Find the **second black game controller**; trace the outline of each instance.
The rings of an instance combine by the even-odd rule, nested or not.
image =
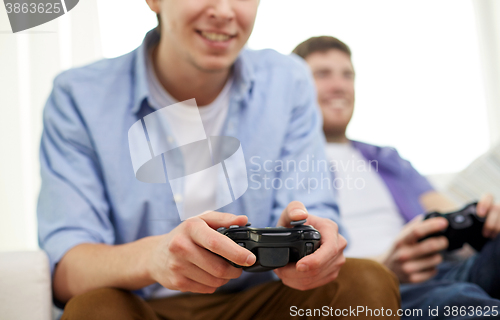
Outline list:
[[[243,267],[243,270],[250,272],[262,272],[286,266],[289,262],[297,262],[303,257],[312,253],[320,246],[321,235],[315,228],[309,225],[304,225],[305,220],[291,222],[292,228],[279,227],[253,228],[248,224],[245,226],[239,226],[235,225],[228,228],[222,227],[216,230],[227,236],[241,246],[244,247],[253,253],[257,259],[254,265],[247,267]],[[230,262],[234,267],[242,267]]]
[[[483,226],[485,222],[485,218],[479,217],[476,212],[477,202],[474,202],[457,211],[448,213],[432,212],[425,215],[424,220],[430,219],[436,217],[442,217],[447,219],[449,224],[447,228],[444,231],[433,234],[422,239],[419,241],[422,241],[431,237],[444,236],[448,239],[449,245],[446,251],[451,251],[462,248],[465,243],[467,243],[479,252],[489,240],[482,235]]]

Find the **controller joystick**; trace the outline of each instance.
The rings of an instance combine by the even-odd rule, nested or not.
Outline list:
[[[290,222],[290,225],[296,227],[294,226],[299,226],[304,225],[304,223],[308,220],[304,219],[303,220],[295,221]]]

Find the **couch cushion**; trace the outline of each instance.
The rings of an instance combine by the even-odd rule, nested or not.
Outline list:
[[[25,252],[0,252],[0,311],[1,319],[6,320],[17,319],[44,320],[51,320],[52,299],[51,292],[51,283],[48,258],[43,251],[27,251]]]

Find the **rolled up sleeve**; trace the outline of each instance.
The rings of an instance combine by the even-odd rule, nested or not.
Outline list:
[[[71,94],[71,86],[68,77],[63,74],[56,78],[53,89],[44,108],[43,121],[44,126],[42,136],[40,150],[40,160],[42,184],[37,206],[39,242],[41,248],[47,252],[50,262],[51,273],[53,274],[56,265],[69,249],[81,243],[100,243],[113,244],[115,240],[114,232],[110,219],[110,208],[107,200],[105,187],[97,155],[83,117]]]

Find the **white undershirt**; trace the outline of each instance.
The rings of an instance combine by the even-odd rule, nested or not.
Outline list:
[[[192,137],[194,132],[199,132],[198,113],[201,117],[207,138],[211,136],[220,136],[228,111],[230,99],[230,89],[233,81],[232,77],[229,78],[221,92],[213,102],[205,106],[197,108],[187,105],[183,105],[179,108],[172,108],[169,114],[169,125],[176,141],[190,141],[197,140]],[[195,175],[186,177],[184,191],[182,198],[184,201],[183,216],[187,217],[194,216],[208,210],[216,210],[216,183],[217,177],[214,172],[206,170]],[[149,89],[152,100],[153,107],[159,109],[179,102],[171,96],[162,86],[156,76],[151,60],[151,51],[147,63],[147,74]],[[192,155],[188,157],[184,157],[186,172],[190,172],[190,168],[195,167],[198,159]],[[179,195],[174,195],[177,201],[180,199]],[[214,183],[206,183],[211,180]]]
[[[209,136],[220,136],[228,111],[230,100],[230,90],[234,79],[230,77],[221,92],[213,102],[205,106],[197,108],[187,105],[183,105],[178,108],[172,108],[169,114],[169,126],[177,142],[182,141],[192,141],[198,139],[194,139],[193,132],[199,132],[199,121],[197,116],[199,111],[207,139]],[[216,198],[217,178],[212,171],[205,170],[193,176],[186,176],[184,188],[184,195],[182,195],[184,202],[184,215],[193,216],[201,213],[207,210],[216,210]],[[150,102],[155,109],[158,109],[169,106],[178,102],[162,86],[156,76],[152,63],[150,50],[147,62],[147,77],[151,100]],[[161,287],[152,293],[152,297],[157,298],[178,294],[180,292]],[[184,157],[184,165],[187,171],[194,165],[198,158],[192,157]],[[178,194],[173,196],[178,199]]]
[[[351,143],[327,143],[326,152],[329,160],[336,169],[335,174],[334,186],[338,192],[338,202],[343,223],[349,233],[350,239],[348,246],[344,252],[347,257],[371,257],[384,253],[393,243],[405,223],[386,185],[374,168]]]

